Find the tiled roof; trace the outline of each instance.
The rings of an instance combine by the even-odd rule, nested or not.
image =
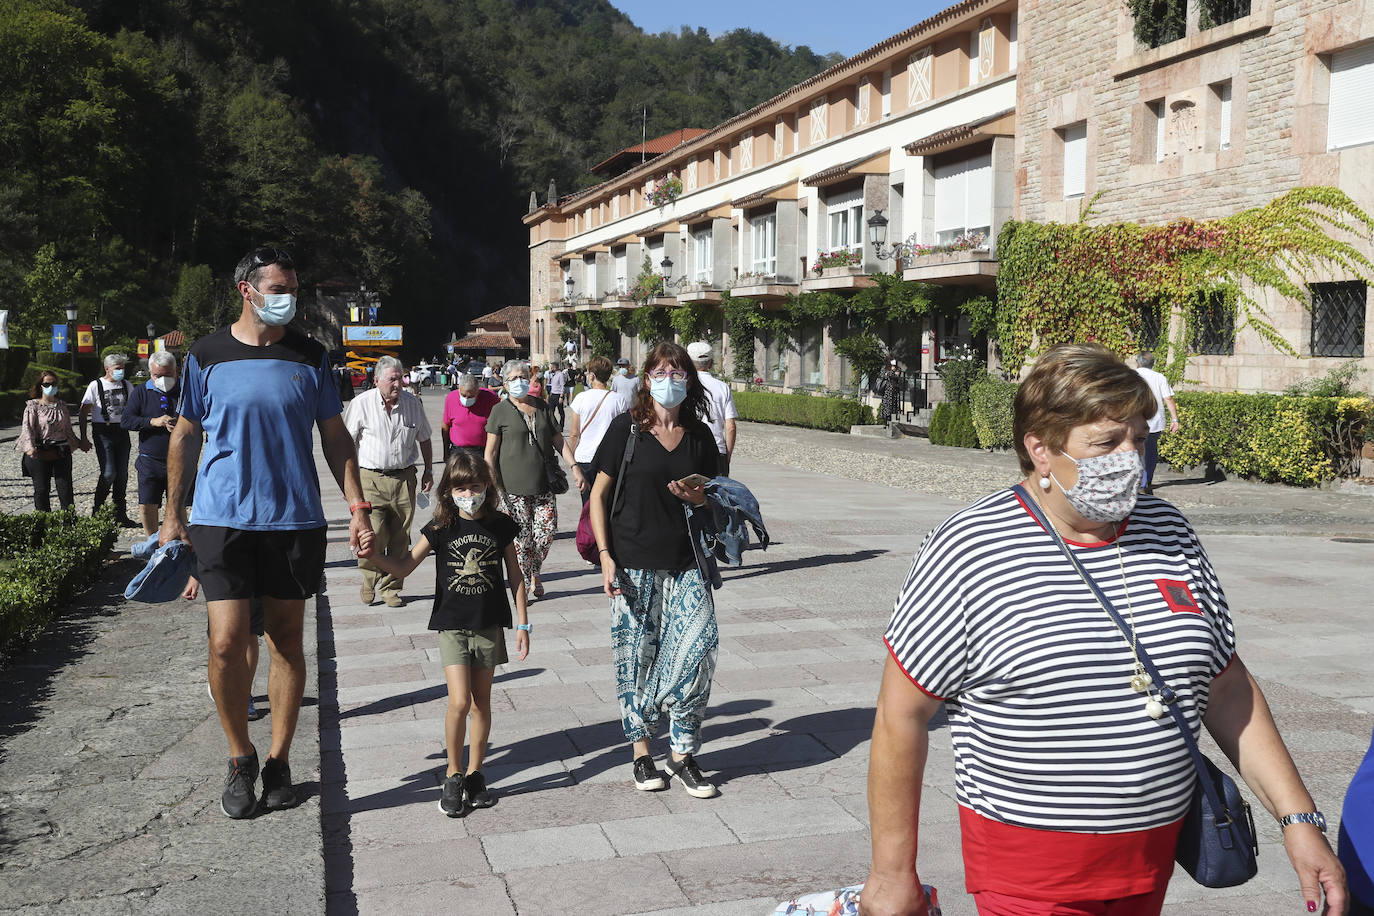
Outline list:
[[[673,149],[708,132],[707,128],[683,128],[639,144],[628,147],[614,154],[591,168],[591,172],[596,173],[609,166],[622,158],[643,155],[647,157],[654,157]]]
[[[519,341],[507,333],[468,334],[452,345],[458,350],[477,349],[508,349],[523,350],[527,348],[526,344]]]
[[[476,328],[480,327],[486,330],[492,330],[504,328],[514,337],[529,339],[529,306],[510,306],[469,320],[469,326]]]
[[[178,330],[171,330],[160,336],[164,344],[167,348],[173,348],[182,346],[185,342],[184,334]]]

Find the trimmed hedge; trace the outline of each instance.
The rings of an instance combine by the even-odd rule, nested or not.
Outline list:
[[[31,348],[27,346],[17,346],[13,345],[6,351],[0,351],[4,355],[3,374],[0,378],[0,388],[7,389],[13,389],[19,386],[25,370],[31,359]]]
[[[797,394],[786,394],[748,390],[734,392],[733,396],[740,420],[806,427],[847,433],[854,425],[872,425],[876,422],[871,408],[848,399]]]
[[[976,382],[970,389],[970,406],[972,410],[972,420],[979,446],[986,449],[1005,449],[1013,447],[1014,400],[1019,387],[1017,383],[987,377]]]
[[[115,540],[117,528],[112,505],[107,505],[90,518],[69,512],[0,515],[0,653],[9,650],[37,636],[77,594],[97,576]]]
[[[1160,440],[1160,458],[1176,468],[1191,468],[1211,463],[1236,476],[1300,486],[1313,486],[1353,472],[1358,466],[1359,452],[1366,429],[1374,413],[1374,402],[1368,397],[1314,397],[1229,393],[1185,393],[1175,395],[1182,427],[1180,433],[1165,433]]]
[[[947,401],[937,404],[928,431],[928,437],[933,444],[969,448],[978,448],[977,435],[974,428],[972,410],[969,406],[956,404]]]

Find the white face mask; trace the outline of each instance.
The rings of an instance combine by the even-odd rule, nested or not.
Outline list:
[[[460,401],[463,406],[467,408],[471,408],[475,405],[477,398],[475,395],[470,397],[460,395]]]
[[[176,386],[176,377],[168,375],[153,378],[152,383],[157,389],[165,393],[170,391]]]
[[[1075,459],[1061,452],[1067,458],[1075,462],[1078,470],[1078,480],[1072,488],[1064,489],[1052,472],[1051,477],[1060,488],[1072,507],[1086,520],[1101,523],[1119,522],[1129,516],[1136,504],[1144,471],[1143,458],[1137,450],[1124,451],[1083,459]]]
[[[480,491],[471,496],[463,496],[451,495],[451,499],[457,508],[462,512],[471,515],[482,506],[485,500],[486,491]]]
[[[289,323],[295,315],[296,309],[296,296],[292,294],[268,294],[259,293],[265,299],[262,307],[254,306],[254,310],[259,319],[269,326],[283,326]]]

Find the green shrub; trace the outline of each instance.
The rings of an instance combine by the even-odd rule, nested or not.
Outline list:
[[[33,638],[45,628],[74,596],[97,576],[115,540],[117,529],[112,505],[107,505],[90,518],[69,512],[0,515],[0,651],[5,651]]]
[[[1316,397],[1229,393],[1185,393],[1176,395],[1182,431],[1164,434],[1160,440],[1160,458],[1176,468],[1189,468],[1211,463],[1236,476],[1310,487],[1352,472],[1358,465],[1359,450],[1374,407],[1369,397]]]
[[[980,380],[988,377],[985,362],[969,351],[968,353],[946,360],[938,365],[936,370],[943,383],[945,400],[955,405],[962,406],[968,404],[971,387]]]
[[[973,425],[972,410],[968,405],[963,405],[941,402],[935,409],[928,435],[933,444],[969,448],[978,448],[978,439]]]
[[[970,405],[972,413],[972,421],[980,447],[990,449],[1004,449],[1013,447],[1013,407],[1018,384],[987,377],[974,383],[970,390]]]
[[[0,378],[0,388],[7,390],[19,387],[24,373],[31,359],[31,348],[26,346],[16,346],[12,345],[7,352],[5,360],[3,378]]]
[[[797,426],[847,433],[853,425],[873,425],[875,421],[872,409],[853,400],[840,398],[755,391],[736,391],[733,396],[740,419],[758,422]]]

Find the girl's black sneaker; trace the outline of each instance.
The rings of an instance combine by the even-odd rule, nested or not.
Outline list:
[[[445,777],[442,787],[442,793],[438,808],[449,817],[456,818],[464,815],[466,807],[466,796],[463,777],[460,773]]]
[[[486,786],[484,777],[479,770],[467,775],[464,779],[464,786],[467,796],[469,805],[473,808],[488,808],[494,805],[495,801]]]

